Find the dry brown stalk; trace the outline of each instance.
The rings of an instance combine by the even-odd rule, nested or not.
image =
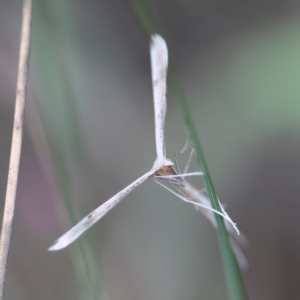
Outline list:
[[[22,27],[19,58],[18,75],[16,94],[16,98],[14,119],[11,150],[8,175],[5,203],[3,218],[0,241],[0,300],[3,298],[3,289],[5,276],[6,266],[13,220],[18,179],[22,140],[24,111],[27,86],[28,71],[30,47],[31,26],[32,12],[32,0],[24,0],[23,7]]]

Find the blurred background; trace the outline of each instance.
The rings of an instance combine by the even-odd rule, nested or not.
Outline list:
[[[41,0],[34,3],[31,62],[23,148],[16,208],[4,295],[5,299],[40,299],[137,300],[228,299],[224,274],[216,232],[208,221],[191,206],[183,202],[156,184],[150,179],[129,195],[71,247],[59,252],[47,252],[48,247],[73,224],[152,167],[155,155],[153,108],[148,39],[140,22],[155,24],[167,41],[173,64],[178,74],[196,124],[217,193],[231,217],[250,241],[245,253],[250,265],[243,276],[250,299],[300,299],[299,273],[300,267],[300,220],[299,216],[300,176],[300,5],[296,0],[230,1],[168,1],[122,0],[101,1]],[[18,59],[22,2],[3,0],[0,4],[0,161],[1,210],[4,202],[11,138]],[[169,92],[166,125],[166,148],[169,157],[181,150],[187,138],[183,120]],[[178,157],[181,167],[185,164],[188,154]],[[201,189],[201,180],[197,178],[191,181]],[[195,160],[190,170],[198,170]]]

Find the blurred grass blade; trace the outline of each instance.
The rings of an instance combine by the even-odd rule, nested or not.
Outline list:
[[[59,47],[63,47],[63,53],[68,53],[68,58],[74,57],[75,48],[71,41],[72,32],[68,27],[68,23],[70,12],[67,8],[63,13],[63,2],[57,1],[49,2],[46,11],[44,4],[37,2],[35,8],[35,17],[34,32],[36,36],[34,40],[36,44],[36,55],[41,74],[43,79],[42,83],[44,88],[44,97],[41,97],[42,103],[42,107],[45,120],[51,155],[51,159],[53,163],[56,176],[56,180],[59,186],[61,195],[64,201],[65,210],[69,224],[75,224],[77,221],[75,210],[73,205],[74,201],[74,194],[82,199],[88,199],[91,189],[85,173],[86,169],[84,165],[85,157],[83,146],[79,130],[76,108],[74,104],[73,92],[69,80],[69,69],[61,54]],[[102,292],[101,287],[101,280],[95,257],[90,244],[89,236],[87,235],[70,248],[72,261],[79,284],[81,293],[82,300],[97,300],[101,299]],[[79,193],[74,193],[72,185],[75,175],[80,184]],[[59,36],[53,30],[53,24],[46,22],[55,18],[55,23],[61,31]],[[58,16],[57,10],[61,14]],[[63,39],[64,44],[60,43]]]
[[[180,111],[197,156],[201,171],[203,171],[205,175],[203,177],[204,182],[212,207],[216,210],[221,212],[221,211],[211,178],[209,172],[203,153],[201,145],[197,135],[196,129],[191,116],[183,90],[171,60],[170,61],[168,80],[168,87],[171,91]],[[246,291],[243,282],[239,267],[232,249],[227,231],[222,217],[216,214],[215,216],[218,227],[217,229],[223,262],[226,274],[227,283],[230,291],[231,299],[238,300],[244,300],[248,299]],[[130,3],[133,10],[149,40],[152,33],[158,33],[158,23],[152,11],[148,1],[144,0],[131,0]]]
[[[149,38],[150,40],[151,35],[161,32],[160,27],[159,29],[158,23],[156,19],[153,14],[150,13],[152,10],[150,3],[148,1],[140,0],[130,0],[131,7],[133,10],[134,14],[141,25],[142,30],[144,31]]]

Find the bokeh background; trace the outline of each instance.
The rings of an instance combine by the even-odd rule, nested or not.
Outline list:
[[[148,42],[136,13],[147,23],[147,12],[154,17],[154,22],[167,41],[172,58],[194,118],[218,195],[239,228],[250,241],[245,251],[250,266],[243,276],[250,299],[300,299],[299,273],[300,269],[299,219],[300,205],[300,7],[298,1],[279,0],[247,1],[147,1],[34,0],[34,11],[30,73],[23,148],[15,219],[9,256],[4,297],[11,300],[89,299],[93,300],[228,299],[216,232],[203,216],[150,180],[139,187],[77,242],[66,250],[54,253],[46,251],[52,242],[78,220],[152,167],[155,156],[153,110]],[[2,209],[4,201],[12,127],[18,58],[22,2],[5,0],[0,3],[0,195]],[[169,157],[181,150],[187,138],[185,127],[174,101],[169,92],[166,125],[166,144]],[[188,154],[179,157],[179,164],[184,166]],[[201,189],[201,181],[196,178],[191,181]],[[198,170],[194,160],[191,170]]]

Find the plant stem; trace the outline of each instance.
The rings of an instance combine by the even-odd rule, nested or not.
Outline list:
[[[200,142],[186,101],[185,96],[174,68],[171,66],[169,69],[169,85],[181,113],[190,137],[194,147],[201,171],[204,172],[203,179],[212,208],[213,208],[221,212],[219,204],[214,188],[204,156]],[[229,237],[224,222],[223,217],[215,213],[215,215],[220,246],[226,275],[227,283],[231,297],[231,299],[238,300],[244,300],[248,299],[246,291],[243,282],[239,267],[232,249]]]
[[[200,168],[205,174],[203,177],[204,182],[211,205],[216,210],[221,211],[211,178],[209,172],[195,126],[192,119],[183,90],[176,72],[170,58],[168,78],[169,88],[171,91],[176,102],[185,124],[189,135],[196,153]],[[226,275],[227,284],[230,294],[232,300],[244,300],[248,299],[238,264],[234,255],[226,228],[225,227],[223,218],[216,213],[215,216],[218,228],[217,229],[223,262]],[[151,34],[162,32],[159,28],[157,19],[154,14],[148,0],[131,0],[130,5],[142,28],[150,40]]]
[[[31,28],[32,10],[32,0],[24,0],[23,9],[22,27],[20,49],[19,59],[18,76],[16,95],[16,99],[14,119],[11,150],[8,175],[5,203],[0,242],[0,300],[2,300],[6,266],[11,234],[14,212],[17,186],[21,151],[22,141],[23,123],[28,76],[28,71],[30,47]]]

